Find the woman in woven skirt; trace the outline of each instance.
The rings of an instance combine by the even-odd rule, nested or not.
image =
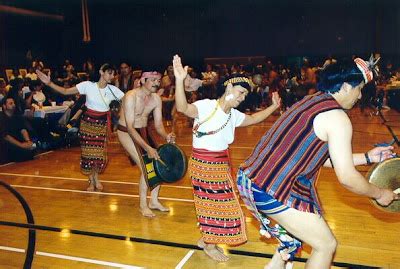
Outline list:
[[[251,83],[249,79],[242,75],[227,78],[223,84],[224,94],[217,100],[203,99],[188,105],[184,90],[184,80],[187,75],[187,67],[183,67],[180,57],[176,55],[173,60],[174,71],[176,80],[176,104],[178,111],[194,119],[193,132],[193,148],[189,168],[192,182],[196,212],[202,235],[198,242],[198,246],[204,250],[206,254],[216,261],[223,262],[230,258],[216,244],[223,244],[234,246],[247,242],[244,217],[236,194],[233,188],[234,184],[232,178],[228,147],[233,142],[235,128],[255,124],[264,120],[280,106],[280,97],[275,93],[272,98],[273,104],[264,110],[251,115],[246,115],[235,109],[245,98],[251,88]]]
[[[70,88],[65,88],[57,85],[50,80],[50,76],[36,70],[38,76],[41,81],[62,95],[73,95],[77,94],[86,95],[86,105],[87,109],[81,119],[80,130],[79,134],[81,147],[81,157],[80,164],[82,173],[88,176],[89,180],[89,185],[86,191],[102,191],[103,187],[97,175],[105,170],[107,163],[107,134],[111,131],[110,110],[109,105],[111,101],[115,100],[119,101],[125,94],[117,88],[110,84],[114,77],[115,70],[110,64],[103,64],[99,70],[100,78],[98,82],[84,81]]]

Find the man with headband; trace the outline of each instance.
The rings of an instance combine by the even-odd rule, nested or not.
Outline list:
[[[340,183],[346,188],[355,193],[372,198],[382,205],[389,205],[397,196],[392,190],[380,188],[370,184],[353,166],[378,162],[392,156],[392,147],[377,147],[363,154],[353,154],[351,145],[352,133],[352,125],[345,111],[352,108],[361,95],[361,89],[373,79],[374,66],[376,62],[372,59],[368,62],[358,58],[348,64],[331,64],[320,74],[317,93],[307,97],[295,104],[280,117],[271,128],[261,139],[250,156],[241,166],[238,173],[238,189],[246,205],[261,223],[261,233],[278,239],[280,246],[270,262],[265,268],[284,268],[286,261],[292,260],[301,244],[299,240],[303,241],[313,248],[305,267],[322,269],[330,267],[337,245],[336,239],[321,214],[321,207],[317,196],[316,183],[319,169],[323,166],[333,167]],[[269,218],[280,224],[271,228]]]
[[[167,134],[162,123],[162,102],[160,96],[155,92],[159,89],[161,75],[157,72],[144,72],[140,78],[141,86],[127,92],[123,100],[118,127],[118,137],[120,142],[125,149],[138,166],[141,173],[139,185],[140,210],[144,217],[154,217],[155,215],[151,209],[159,210],[163,212],[170,211],[159,202],[158,197],[160,185],[154,188],[151,192],[151,196],[149,204],[147,202],[147,192],[148,190],[146,170],[142,155],[146,152],[149,158],[158,160],[160,157],[156,149],[157,147],[155,140],[151,137],[147,127],[149,114],[153,112],[154,123],[157,133],[161,136],[168,142],[174,142],[175,134],[171,133]]]
[[[247,239],[244,218],[238,199],[233,188],[234,184],[231,174],[231,168],[229,156],[229,146],[234,140],[235,128],[256,124],[264,120],[280,106],[280,99],[276,92],[273,96],[273,104],[264,110],[252,115],[246,115],[235,109],[245,98],[251,88],[251,83],[249,79],[242,75],[230,77],[223,83],[224,95],[217,100],[203,99],[188,105],[184,90],[184,81],[187,75],[187,66],[183,68],[180,57],[176,55],[173,60],[176,88],[176,102],[177,110],[190,118],[194,118],[193,135],[193,148],[189,168],[193,189],[195,210],[202,235],[197,244],[208,256],[217,261],[222,262],[226,261],[230,258],[216,244],[223,244],[235,246],[245,243]]]

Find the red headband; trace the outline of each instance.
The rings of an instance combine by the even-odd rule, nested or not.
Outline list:
[[[373,80],[373,72],[370,68],[370,67],[369,63],[360,58],[357,58],[353,60],[362,73],[365,81],[365,83],[367,83]]]
[[[151,71],[153,72],[143,72],[141,78],[155,78],[159,79],[161,78],[161,74],[155,71]]]

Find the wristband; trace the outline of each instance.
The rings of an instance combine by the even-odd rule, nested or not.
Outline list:
[[[367,152],[363,155],[365,155],[365,160],[366,158],[367,165],[371,165],[371,162]]]

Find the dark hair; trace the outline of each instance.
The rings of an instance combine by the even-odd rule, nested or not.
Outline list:
[[[24,82],[22,78],[17,77],[13,79],[10,82],[10,86],[13,88],[15,88],[22,84],[24,84]]]
[[[32,92],[33,91],[35,87],[40,86],[42,84],[41,81],[37,80],[32,80],[32,82],[31,80],[29,84],[29,88]]]
[[[13,99],[14,101],[14,98],[9,94],[7,94],[1,101],[1,103],[0,101],[1,106],[5,105],[7,100],[9,99]]]
[[[116,71],[115,67],[110,64],[106,63],[104,64],[100,67],[100,70],[104,72],[109,71],[110,71],[110,70],[115,72]]]
[[[332,93],[338,92],[342,86],[345,82],[349,84],[354,87],[360,84],[364,79],[363,74],[354,62],[345,63],[341,64],[337,63],[329,65],[326,69],[321,72],[318,77],[317,89],[320,91]]]
[[[132,67],[131,63],[128,61],[124,60],[120,62],[119,66],[123,65],[121,64],[125,64],[129,67]]]
[[[227,85],[225,85],[229,80],[233,80],[235,78],[243,78],[243,80],[241,82],[240,80],[235,82],[228,82],[233,85],[231,86],[235,86],[239,85],[245,88],[249,91],[250,91],[252,87],[250,83],[250,79],[245,76],[241,74],[236,74],[226,77],[226,78],[222,84],[225,91],[225,89]]]

